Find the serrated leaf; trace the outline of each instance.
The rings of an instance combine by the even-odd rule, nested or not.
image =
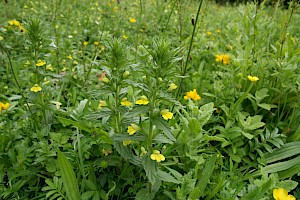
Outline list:
[[[153,140],[154,141],[157,143],[164,144],[162,143],[173,144],[173,141],[172,141],[166,137],[162,134],[158,134],[158,136],[157,134]]]
[[[156,180],[156,176],[157,170],[156,162],[152,160],[151,160],[149,156],[144,156],[142,160],[142,165],[146,173],[146,175],[150,183],[151,182],[153,185]]]
[[[280,188],[284,188],[285,189],[289,192],[297,187],[298,183],[298,182],[291,180],[283,180],[276,184],[276,187]]]
[[[164,121],[163,121],[160,119],[155,119],[154,121],[153,119],[153,124],[156,125],[156,126],[158,129],[163,131],[163,132],[167,138],[174,142],[175,140],[176,142],[176,140],[171,131],[169,124]]]
[[[206,104],[200,107],[198,116],[197,117],[199,124],[199,125],[201,128],[208,122],[211,117],[213,112],[215,111],[214,104],[213,102]]]
[[[255,92],[255,96],[257,103],[261,102],[261,99],[262,101],[265,97],[270,96],[266,93],[268,93],[268,89],[266,88],[264,88],[260,90]]]
[[[164,172],[165,171],[158,170],[156,176],[157,174],[157,178],[162,181],[171,182],[176,184],[180,184],[181,182],[173,177],[173,176],[168,173]]]
[[[200,127],[200,125],[199,120],[198,120],[195,118],[192,118],[188,119],[188,125],[189,129],[192,134],[197,135],[200,133],[201,133],[202,127]]]
[[[269,111],[273,108],[276,108],[277,106],[272,104],[260,103],[262,104],[258,103],[257,104],[258,106],[265,109]]]

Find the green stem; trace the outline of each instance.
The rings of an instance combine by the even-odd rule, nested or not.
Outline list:
[[[198,8],[196,17],[195,22],[193,29],[192,35],[189,46],[188,52],[187,54],[185,63],[181,71],[181,76],[184,77],[186,74],[187,68],[189,61],[189,59],[191,52],[193,44],[193,42],[196,31],[197,24],[200,13],[201,8],[202,6],[203,0],[200,0]],[[176,94],[176,98],[174,99],[178,99],[178,97],[181,91],[183,84],[183,77],[182,79],[181,77],[178,89]],[[175,106],[173,106],[172,111],[174,107]],[[180,0],[179,0],[179,4],[180,2]]]
[[[251,82],[251,83],[246,91],[236,102],[233,106],[231,113],[231,117],[232,116],[236,113],[236,110],[238,107],[243,101],[247,96],[248,94],[251,90],[254,84],[254,82]]]

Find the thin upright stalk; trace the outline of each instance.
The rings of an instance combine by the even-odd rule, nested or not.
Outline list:
[[[178,97],[181,91],[183,83],[183,77],[186,75],[187,67],[189,63],[189,59],[191,52],[193,44],[194,38],[196,31],[197,24],[200,13],[201,8],[202,6],[203,0],[200,0],[196,16],[195,23],[193,29],[193,30],[190,42],[188,51],[185,62],[181,70],[181,75],[182,77],[180,81],[178,89],[176,95],[176,99],[178,99]],[[173,106],[172,111],[174,107],[175,106]]]

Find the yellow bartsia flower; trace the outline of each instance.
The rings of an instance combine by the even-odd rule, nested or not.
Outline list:
[[[136,124],[132,124],[129,126],[128,127],[127,133],[130,135],[132,135],[138,131],[142,129],[137,125]]]
[[[143,95],[143,97],[142,95],[140,99],[136,101],[136,104],[141,105],[145,105],[149,104],[149,101],[147,97]]]
[[[132,103],[127,100],[127,98],[123,98],[121,101],[121,105],[124,106],[132,106]]]
[[[151,159],[155,161],[160,162],[165,160],[165,157],[160,153],[161,152],[157,150],[153,150],[153,152],[150,156]]]
[[[173,118],[173,113],[172,113],[167,109],[165,109],[160,112],[160,113],[165,120],[168,120]]]
[[[30,91],[31,89],[31,91],[36,93],[37,92],[41,91],[43,89],[37,84],[36,84],[32,87],[31,87]]]
[[[40,67],[45,65],[46,63],[46,62],[42,60],[38,60],[36,64],[37,67]]]

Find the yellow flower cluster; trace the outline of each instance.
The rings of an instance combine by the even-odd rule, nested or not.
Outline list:
[[[1,102],[0,103],[0,112],[3,110],[5,110],[9,108],[10,107],[10,103],[5,103],[5,104]]]
[[[153,150],[153,152],[150,156],[151,159],[155,161],[160,162],[165,160],[165,157],[160,153],[161,152],[157,150]]]
[[[220,54],[222,55],[216,54],[216,60],[215,58],[216,62],[221,62],[226,65],[230,63],[230,56],[226,54]]]
[[[201,100],[201,98],[197,92],[195,88],[193,91],[186,92],[186,95],[184,97],[185,100],[191,99],[195,101]]]
[[[275,200],[296,200],[296,199],[293,195],[289,195],[287,190],[286,190],[283,188],[277,188],[279,189],[274,189],[273,192],[273,196]]]
[[[8,23],[10,26],[17,26],[21,31],[22,32],[26,32],[26,29],[23,28],[20,22],[14,19],[15,20],[9,20]]]

